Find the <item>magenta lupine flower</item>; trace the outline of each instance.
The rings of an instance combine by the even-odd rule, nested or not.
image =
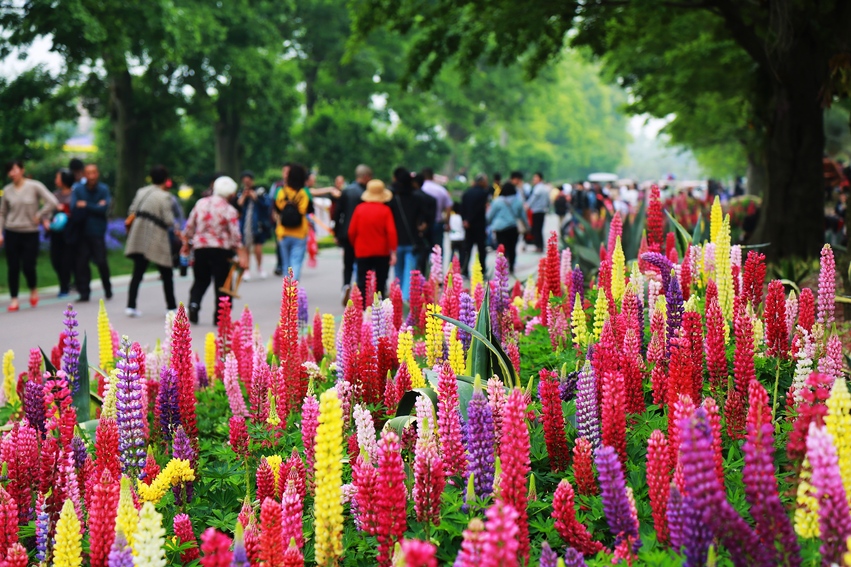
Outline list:
[[[835,269],[835,259],[830,245],[825,244],[821,252],[818,292],[818,316],[817,321],[826,325],[834,321],[835,305],[835,294],[836,290],[835,281],[836,276]]]
[[[481,389],[477,387],[474,391],[467,410],[466,434],[467,450],[469,455],[468,474],[473,474],[475,492],[478,497],[484,499],[492,493],[495,468],[495,446],[493,417],[491,409]]]
[[[419,540],[414,540],[404,539],[401,544],[401,549],[406,567],[437,567],[438,563],[436,557],[437,547],[432,543]]]
[[[519,566],[518,553],[520,549],[518,537],[522,537],[517,524],[519,517],[518,512],[510,505],[498,499],[486,512],[485,532],[483,539],[481,559],[479,566],[484,567],[500,567]]]
[[[446,474],[452,476],[465,474],[467,466],[467,461],[461,438],[461,425],[456,377],[448,362],[444,362],[439,372],[438,391],[438,429],[441,449],[445,460]]]
[[[248,412],[240,385],[240,381],[238,369],[238,362],[233,353],[228,353],[225,359],[223,381],[232,415],[236,417],[248,417]]]
[[[286,483],[286,488],[283,493],[281,502],[282,508],[282,519],[283,541],[289,542],[291,538],[295,538],[297,547],[300,549],[304,546],[304,539],[302,522],[303,520],[303,503],[301,497],[296,488],[296,484],[298,481],[298,474],[295,468],[291,468]],[[285,482],[282,477],[278,482]]]
[[[671,340],[677,337],[677,330],[682,326],[683,306],[683,297],[678,280],[674,277],[668,279],[668,285],[666,289],[667,325],[668,347],[668,357],[670,357],[671,349]]]
[[[315,451],[315,441],[318,428],[319,414],[319,402],[312,393],[304,397],[302,408],[301,431],[305,450],[306,468],[309,473],[313,470]]]
[[[818,361],[818,369],[819,373],[826,374],[836,379],[841,378],[844,365],[842,350],[842,344],[838,335],[834,333],[828,338],[824,356]]]
[[[812,469],[812,478],[811,483],[815,489],[819,504],[819,517],[820,535],[822,543],[820,550],[823,564],[841,564],[843,560],[843,553],[847,550],[846,541],[851,534],[851,515],[842,482],[836,450],[832,438],[824,426],[818,427],[814,421],[810,426],[807,442],[807,453]]]
[[[33,380],[28,380],[24,386],[24,401],[23,399],[24,412],[29,423],[40,432],[42,436],[46,433],[45,420],[44,393],[42,385]]]
[[[180,419],[178,403],[178,394],[177,379],[175,371],[170,366],[163,366],[161,372],[160,384],[158,394],[159,423],[162,431],[163,439],[167,442],[171,442],[175,430],[180,424]]]
[[[421,431],[415,447],[414,470],[414,487],[412,492],[417,520],[423,522],[427,522],[434,526],[439,526],[441,518],[440,514],[441,496],[445,487],[445,477],[444,462],[438,449],[436,440],[431,429]]]
[[[590,363],[586,362],[579,375],[576,400],[576,418],[577,436],[586,438],[591,444],[594,449],[600,445],[600,429],[601,425],[597,395],[596,379]]]
[[[615,536],[615,548],[625,544],[633,554],[641,547],[637,520],[634,518],[620,461],[614,448],[605,445],[597,449],[595,460],[597,468],[605,516],[611,531]]]
[[[693,509],[699,514],[698,519],[707,526],[728,550],[737,565],[771,565],[754,531],[727,501],[724,487],[720,484],[715,469],[712,442],[712,431],[705,408],[699,407],[691,418],[683,419],[680,424],[681,446],[680,459],[686,494],[693,499]]]
[[[145,448],[146,440],[143,433],[143,422],[146,410],[143,406],[142,391],[143,383],[135,353],[128,338],[123,335],[116,366],[117,372],[116,395],[116,420],[118,428],[120,457],[122,465],[122,473],[135,478],[144,465],[147,456]]]
[[[64,317],[65,334],[62,358],[62,369],[65,373],[72,388],[72,394],[76,393],[79,387],[79,378],[78,369],[81,347],[78,337],[78,333],[77,329],[78,323],[76,318],[77,313],[69,303],[67,307],[63,313]]]
[[[476,315],[476,307],[475,300],[465,291],[460,294],[459,320],[467,325],[471,327],[475,327]],[[466,353],[470,346],[473,337],[465,330],[458,328],[457,337],[461,342]]]

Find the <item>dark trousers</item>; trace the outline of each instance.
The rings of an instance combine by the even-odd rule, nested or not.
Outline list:
[[[356,259],[354,249],[350,242],[347,240],[342,240],[343,256],[343,260],[344,264],[343,269],[343,286],[351,285]]]
[[[136,309],[139,286],[149,265],[148,259],[142,254],[131,254],[130,257],[133,261],[134,265],[128,293],[128,308]],[[173,271],[172,266],[161,266],[155,264],[161,277],[166,304],[169,311],[177,308],[174,292]]]
[[[28,288],[32,290],[37,287],[36,268],[36,262],[39,249],[39,232],[20,232],[5,230],[5,247],[8,269],[8,282],[11,298],[18,298],[20,274],[23,270]]]
[[[357,276],[358,282],[358,287],[364,295],[364,305],[362,308],[372,304],[373,298],[366,298],[366,291],[367,273],[374,270],[376,278],[376,292],[380,293],[382,297],[386,297],[386,285],[389,273],[390,265],[390,256],[372,256],[357,258],[358,266],[358,272]]]
[[[486,257],[486,233],[484,228],[478,229],[470,229],[466,230],[463,251],[461,259],[460,258],[462,274],[469,275],[469,264],[472,253],[473,247],[476,246],[478,250],[478,256],[481,266],[483,275],[487,273],[485,265]]]
[[[519,232],[516,226],[494,232],[498,245],[504,246],[504,253],[509,266],[510,273],[514,272],[517,253],[517,245],[519,236]]]
[[[74,268],[74,259],[73,248],[68,242],[64,232],[50,232],[50,258],[52,266],[59,280],[60,293],[68,293],[70,288],[71,278]]]
[[[189,298],[190,307],[199,310],[204,295],[212,280],[215,288],[216,304],[215,311],[217,314],[219,298],[227,295],[219,291],[226,281],[231,266],[230,259],[234,256],[234,251],[218,248],[201,248],[194,251],[193,275],[194,279]]]
[[[111,298],[112,292],[109,267],[106,256],[106,248],[104,236],[97,236],[82,234],[77,239],[76,260],[76,279],[77,289],[82,299],[88,299],[90,295],[91,270],[89,265],[90,261],[97,266],[106,296]]]
[[[531,229],[534,246],[538,249],[543,250],[544,243],[543,234],[544,221],[546,213],[544,212],[536,212],[532,214],[532,225]]]

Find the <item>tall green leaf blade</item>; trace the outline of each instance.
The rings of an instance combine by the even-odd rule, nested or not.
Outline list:
[[[676,230],[677,238],[681,248],[680,253],[684,253],[688,246],[692,241],[692,235],[672,216],[668,210],[665,210],[665,213]]]
[[[41,347],[40,349],[44,363],[45,367],[45,371],[52,375],[56,373],[57,369],[53,365],[49,357]]]
[[[490,376],[497,375],[509,386],[519,385],[519,381],[508,356],[499,345],[489,340],[477,330],[459,321],[440,314],[434,314],[434,316],[453,324],[470,333],[477,341],[472,343],[470,347],[471,367],[471,373],[481,376]],[[491,373],[483,374],[475,369],[486,365],[476,358],[480,355],[472,349],[479,343],[483,344],[481,348],[485,350],[488,361],[486,370]]]
[[[411,415],[414,413],[414,409],[417,397],[421,395],[428,397],[436,409],[438,402],[437,392],[433,389],[424,387],[422,388],[416,388],[406,392],[403,395],[397,407],[396,416]]]
[[[78,423],[89,421],[91,417],[90,412],[90,394],[89,371],[87,353],[87,337],[84,333],[79,359],[78,366],[79,377],[78,380],[79,386],[72,398],[72,404],[76,407]]]

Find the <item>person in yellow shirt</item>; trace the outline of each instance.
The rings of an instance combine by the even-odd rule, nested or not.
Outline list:
[[[292,267],[294,279],[299,280],[307,246],[308,226],[307,213],[309,202],[309,197],[304,189],[307,179],[307,173],[305,168],[298,164],[291,164],[286,180],[286,185],[277,195],[275,202],[277,221],[276,233],[284,276]]]

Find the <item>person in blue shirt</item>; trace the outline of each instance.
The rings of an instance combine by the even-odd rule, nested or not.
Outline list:
[[[106,299],[111,299],[113,294],[106,254],[105,236],[107,227],[107,213],[110,201],[110,193],[106,184],[99,182],[100,174],[97,165],[89,164],[85,167],[83,179],[74,185],[71,201],[72,216],[76,229],[75,241],[76,247],[76,286],[80,295],[77,301],[86,302],[90,300],[90,287],[91,277],[90,262],[96,264],[102,281]]]
[[[523,226],[527,232],[529,228],[521,197],[517,195],[516,186],[509,181],[502,185],[498,198],[495,197],[486,215],[487,221],[494,233],[497,241],[497,245],[503,245],[504,253],[509,265],[509,271],[513,275],[517,253],[517,246],[519,235],[519,226]]]

